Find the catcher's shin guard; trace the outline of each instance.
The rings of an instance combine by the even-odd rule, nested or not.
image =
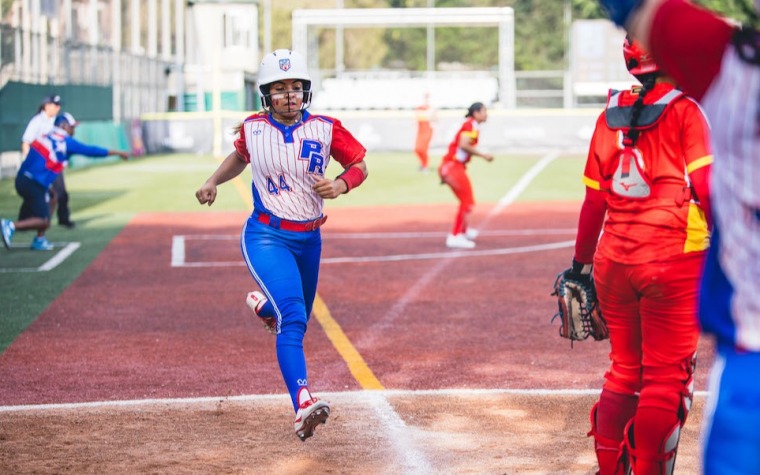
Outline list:
[[[682,424],[678,421],[673,425],[660,445],[659,449],[655,451],[647,450],[636,446],[634,438],[634,425],[632,419],[626,428],[624,436],[624,455],[628,460],[629,471],[625,475],[635,474],[646,475],[673,475],[676,457],[681,431]]]
[[[622,439],[616,440],[599,434],[598,429],[597,416],[599,401],[591,408],[590,417],[591,429],[586,436],[594,437],[594,447],[599,467],[598,475],[618,475],[625,474],[627,469],[627,459],[623,456],[622,445],[623,443]]]

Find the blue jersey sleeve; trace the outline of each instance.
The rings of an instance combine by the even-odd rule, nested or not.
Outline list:
[[[88,145],[78,141],[71,137],[66,137],[66,150],[68,155],[83,155],[93,157],[104,157],[109,155],[109,150],[101,147]]]

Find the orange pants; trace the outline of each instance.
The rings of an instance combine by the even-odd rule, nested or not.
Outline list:
[[[422,121],[418,123],[418,128],[415,145],[415,152],[419,159],[422,168],[427,168],[429,160],[428,152],[430,143],[432,139],[433,130],[428,121]]]

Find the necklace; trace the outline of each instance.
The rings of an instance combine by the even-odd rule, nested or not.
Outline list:
[[[297,116],[293,119],[286,119],[282,117],[277,118],[278,121],[283,124],[286,125],[290,126],[295,124],[301,121],[302,115],[300,111]]]

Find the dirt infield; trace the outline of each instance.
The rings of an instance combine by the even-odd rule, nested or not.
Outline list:
[[[595,463],[591,441],[586,438],[589,411],[607,365],[607,343],[583,342],[571,350],[549,322],[556,306],[548,296],[555,274],[569,263],[578,205],[514,205],[494,215],[483,205],[475,221],[484,224],[476,251],[450,252],[442,245],[453,211],[452,206],[328,210],[319,293],[340,329],[384,390],[368,392],[318,321],[312,320],[305,342],[312,389],[333,404],[331,420],[304,444],[293,435],[292,413],[274,357],[274,341],[250,316],[242,298],[253,283],[241,262],[237,240],[244,215],[207,213],[138,215],[90,266],[0,357],[0,473],[594,473]],[[698,473],[697,436],[704,398],[699,396],[685,431],[677,465],[682,473]],[[703,342],[695,389],[704,390],[712,349]]]

